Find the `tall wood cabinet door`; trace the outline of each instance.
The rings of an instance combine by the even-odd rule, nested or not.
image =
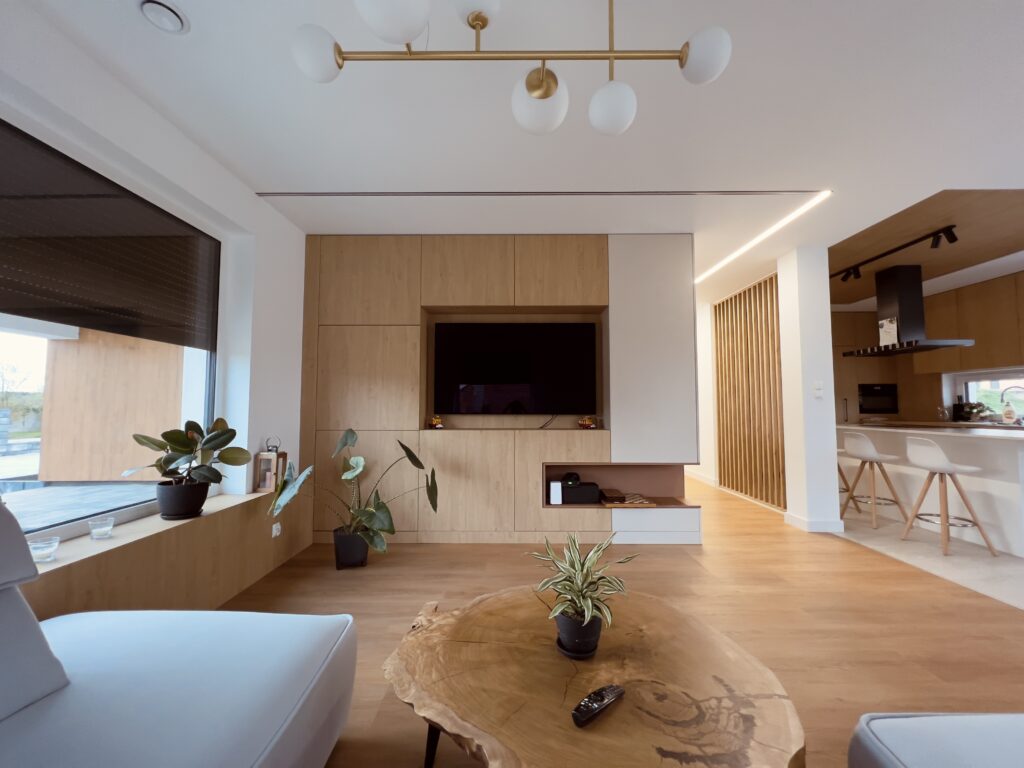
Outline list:
[[[319,285],[319,321],[321,325],[418,325],[420,321],[420,264],[421,238],[417,236],[326,236],[321,238],[321,251]]]
[[[1020,365],[1020,330],[1017,306],[1016,281],[1008,278],[1001,278],[956,289],[959,338],[975,339],[975,346],[960,348],[961,370],[969,370]]]
[[[516,531],[611,531],[611,511],[604,508],[544,508],[543,463],[596,463],[611,462],[610,432],[602,430],[537,430],[515,432],[515,474],[516,480],[515,513]]]
[[[420,425],[420,328],[412,326],[321,326],[319,331],[317,362],[317,430],[417,430]]]
[[[343,431],[317,431],[316,440],[316,459],[313,482],[307,484],[315,487],[316,499],[314,518],[314,531],[331,531],[341,523],[338,513],[344,513],[345,508],[340,500],[351,502],[349,486],[340,478],[344,470],[342,457],[331,458]],[[366,461],[366,468],[361,477],[363,495],[368,494],[382,474],[393,461],[403,455],[399,440],[419,454],[419,431],[359,431],[357,444],[351,450],[351,456],[362,456]],[[407,462],[403,461],[388,472],[379,488],[382,498],[389,504],[397,531],[417,531],[417,493],[404,493],[417,488],[422,481],[422,474]]]
[[[437,514],[432,511],[424,492],[419,493],[418,530],[423,531],[467,531],[492,532],[513,530],[515,485],[514,470],[514,432],[507,430],[425,430],[420,433],[420,457],[429,471],[431,467],[436,469],[439,498]]]
[[[926,337],[932,339],[970,338],[959,328],[958,311],[958,291],[950,291],[924,297],[924,305]],[[913,354],[913,368],[915,374],[940,373],[957,371],[962,369],[961,353],[963,348],[953,348],[917,353]]]
[[[606,235],[526,235],[515,237],[515,305],[520,306],[606,306],[608,302],[608,239]]]
[[[426,236],[422,238],[422,262],[421,302],[425,307],[513,306],[514,302],[515,256],[513,236],[495,236],[460,235],[456,236]]]

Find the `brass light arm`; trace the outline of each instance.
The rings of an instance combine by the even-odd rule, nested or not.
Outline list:
[[[556,61],[684,61],[680,50],[671,50],[527,50],[505,51],[378,51],[345,51],[340,57],[344,62],[403,61],[539,61],[543,60]]]
[[[609,81],[615,80],[615,37],[614,14],[614,0],[609,0],[608,5],[609,39],[609,52],[610,56],[608,60],[609,70]]]

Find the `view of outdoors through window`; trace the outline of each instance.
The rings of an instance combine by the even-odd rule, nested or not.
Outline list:
[[[185,412],[202,419],[205,412],[207,352],[145,339],[68,327],[47,338],[0,330],[0,493],[27,533],[155,499],[156,472],[150,469],[127,480],[120,475],[125,469],[152,463],[152,454],[132,441],[132,433],[157,434],[180,425]]]
[[[1002,378],[992,379],[971,379],[965,382],[965,399],[969,402],[980,402],[987,406],[1002,421],[1007,401],[1012,407],[1018,424],[1024,416],[1024,372]]]

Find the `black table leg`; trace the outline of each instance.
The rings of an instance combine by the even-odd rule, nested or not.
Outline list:
[[[432,723],[428,723],[428,729],[424,763],[424,768],[433,768],[434,766],[441,730]]]

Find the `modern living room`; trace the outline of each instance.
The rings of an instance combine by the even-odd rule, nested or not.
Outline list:
[[[454,0],[307,0],[301,3],[179,0],[10,0],[0,5],[0,649],[0,766],[793,766],[1017,766],[1024,743],[1024,683],[1015,679],[1024,606],[1024,493],[1024,154],[1020,150],[1023,7],[1008,3],[717,3]]]

